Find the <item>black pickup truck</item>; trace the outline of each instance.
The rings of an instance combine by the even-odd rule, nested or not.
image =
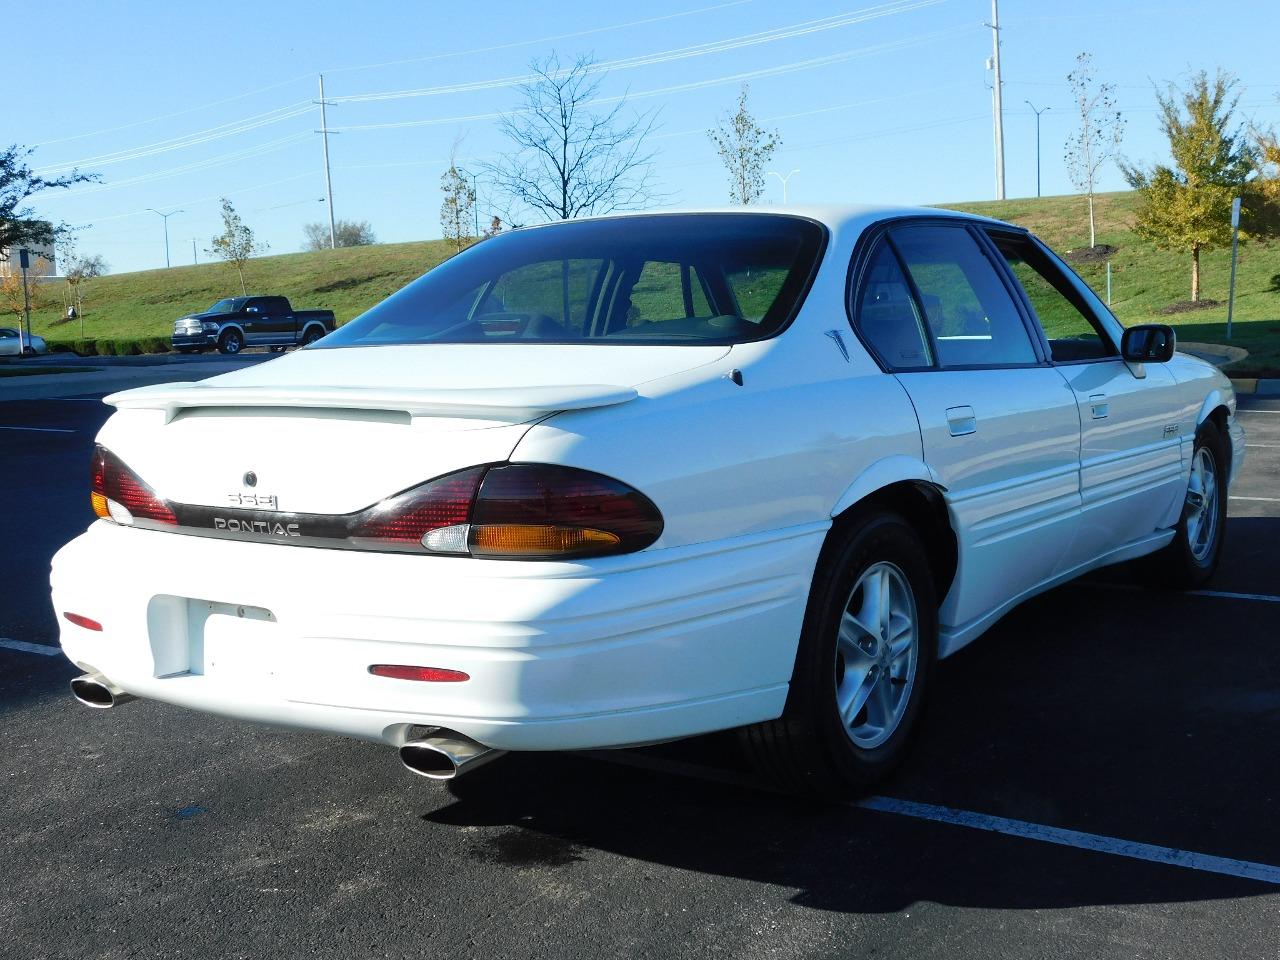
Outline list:
[[[219,300],[206,311],[186,316],[176,321],[171,341],[173,349],[183,353],[191,353],[214,347],[222,354],[237,354],[247,346],[266,346],[278,351],[293,345],[306,345],[314,342],[335,328],[335,317],[332,311],[322,310],[295,311],[285,296],[244,296]]]

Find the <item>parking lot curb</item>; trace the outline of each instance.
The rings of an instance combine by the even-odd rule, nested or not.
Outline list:
[[[1254,394],[1262,396],[1280,396],[1280,379],[1239,378],[1241,379],[1231,379],[1231,383],[1237,394]]]

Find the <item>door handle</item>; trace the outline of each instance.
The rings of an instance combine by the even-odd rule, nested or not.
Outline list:
[[[1089,400],[1092,419],[1102,419],[1109,417],[1109,402],[1106,394],[1095,394],[1089,396]]]
[[[957,437],[976,433],[976,417],[971,406],[957,406],[946,409],[946,415],[950,436]]]

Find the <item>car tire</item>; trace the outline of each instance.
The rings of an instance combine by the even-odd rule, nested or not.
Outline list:
[[[834,799],[859,796],[889,775],[904,758],[917,731],[936,658],[938,623],[936,591],[925,547],[915,529],[899,514],[880,512],[838,520],[825,545],[812,584],[783,717],[742,729],[742,739],[760,771],[785,790]],[[887,595],[889,616],[878,614]]]
[[[307,346],[321,339],[326,334],[317,327],[312,327],[305,332],[301,341],[301,346]]]
[[[29,346],[24,346],[22,352],[24,356],[34,356],[38,354],[34,347],[27,345]]]
[[[1230,448],[1220,429],[1212,420],[1207,420],[1197,429],[1186,498],[1173,540],[1162,549],[1139,561],[1138,570],[1141,578],[1154,587],[1170,589],[1192,589],[1202,585],[1215,574],[1225,539],[1227,504],[1227,471],[1230,460]]]
[[[241,332],[233,328],[222,333],[218,340],[217,347],[219,353],[226,355],[236,355],[240,353],[244,346],[244,338]]]

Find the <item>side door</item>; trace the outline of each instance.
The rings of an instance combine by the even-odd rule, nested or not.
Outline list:
[[[1176,379],[1162,364],[1129,365],[1119,357],[1120,325],[1087,286],[1044,246],[1025,232],[990,228],[986,231],[1006,261],[1052,362],[1072,388],[1081,418],[1081,474],[1082,520],[1071,551],[1072,566],[1088,563],[1177,523],[1185,491],[1180,438],[1188,425],[1177,422],[1181,413]]]
[[[295,321],[289,300],[281,296],[262,297],[263,313],[260,322],[263,342],[274,344],[291,344],[295,342],[297,333]]]
[[[939,612],[950,650],[976,635],[1008,606],[1060,571],[1079,516],[1079,416],[1074,394],[1040,350],[994,250],[966,220],[941,219],[892,222],[875,241],[860,275],[854,315],[860,337],[908,392],[919,420],[925,461],[942,487],[959,543],[957,576]]]
[[[266,312],[266,297],[252,297],[246,300],[235,320],[243,329],[247,345],[261,345],[268,341],[269,323]]]

